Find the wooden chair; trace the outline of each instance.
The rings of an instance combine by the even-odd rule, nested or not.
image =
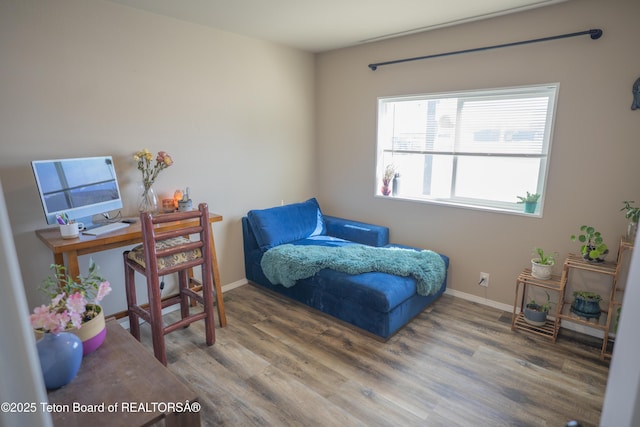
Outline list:
[[[215,342],[214,295],[210,241],[209,213],[207,204],[201,203],[197,210],[155,215],[144,213],[140,214],[143,244],[124,252],[125,285],[130,325],[130,332],[136,339],[140,340],[139,318],[147,321],[151,325],[154,353],[156,358],[166,366],[167,364],[164,335],[200,320],[205,320],[206,344],[210,346]],[[159,277],[178,272],[179,293],[162,300]],[[146,277],[148,296],[148,308],[137,303],[135,280],[135,271]],[[179,303],[181,307],[181,320],[167,326],[163,326],[162,309]],[[189,287],[193,267],[201,266],[202,282],[202,296]],[[195,300],[203,305],[203,311],[190,314],[190,300]],[[153,226],[163,224],[163,231],[159,231]]]

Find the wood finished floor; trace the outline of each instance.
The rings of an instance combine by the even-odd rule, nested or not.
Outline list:
[[[383,343],[287,299],[247,284],[224,294],[228,326],[216,329],[217,342],[211,347],[205,346],[203,321],[166,335],[168,368],[198,393],[202,407],[202,423],[206,426],[562,426],[570,419],[579,419],[583,426],[598,426],[608,372],[608,363],[600,360],[598,348],[561,336],[556,344],[510,329],[511,314],[447,295],[443,296],[388,341]],[[143,343],[151,350],[149,325],[142,325]],[[180,314],[174,312],[166,315],[168,320]]]

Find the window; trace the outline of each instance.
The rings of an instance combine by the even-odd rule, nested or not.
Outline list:
[[[376,195],[383,195],[380,183],[389,164],[396,170],[392,196],[406,199],[509,212],[522,212],[523,208],[516,198],[529,192],[542,194],[535,215],[541,215],[549,157],[558,83],[550,85],[384,98],[378,99],[378,130]]]

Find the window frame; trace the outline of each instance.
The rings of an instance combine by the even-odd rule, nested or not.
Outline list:
[[[542,218],[549,171],[560,84],[556,83],[459,91],[377,97],[375,177],[374,196],[376,197],[422,203],[442,205],[462,208],[496,212]],[[460,119],[460,110],[465,102],[476,101],[482,98],[504,100],[511,98],[523,99],[537,97],[548,97],[544,129],[539,153],[520,153],[462,152],[455,150],[459,143],[457,134],[450,151],[444,151],[424,149],[416,151],[408,150],[398,150],[392,146],[394,134],[384,129],[383,119],[385,106],[391,102],[414,101],[427,101],[458,98],[456,110],[456,124]],[[541,194],[535,213],[524,213],[522,203],[484,199],[456,196],[453,188],[448,198],[424,195],[419,197],[414,194],[402,194],[390,196],[382,195],[381,184],[386,164],[384,163],[385,153],[390,153],[392,158],[395,154],[444,155],[452,156],[452,161],[457,164],[459,158],[469,156],[480,158],[484,157],[529,159],[534,158],[541,159],[538,169],[536,192]],[[453,168],[450,175],[451,186],[455,186],[458,172]],[[386,137],[382,136],[386,131]]]

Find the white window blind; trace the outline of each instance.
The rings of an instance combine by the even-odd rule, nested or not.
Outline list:
[[[380,98],[378,102],[378,146],[376,195],[382,195],[379,184],[388,165],[392,165],[397,171],[395,197],[515,212],[522,211],[522,205],[516,204],[518,195],[544,192],[558,84],[548,85],[402,97]],[[536,214],[540,216],[543,203],[541,198]]]

